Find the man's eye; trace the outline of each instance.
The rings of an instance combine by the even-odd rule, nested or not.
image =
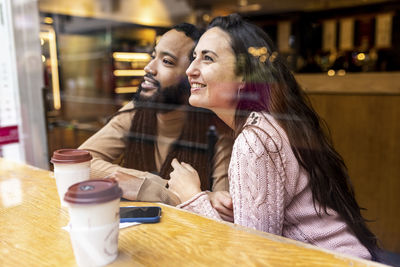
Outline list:
[[[171,61],[167,59],[163,59],[163,63],[168,65],[172,65],[175,64]]]
[[[153,59],[155,58],[155,54],[151,54],[150,58],[151,56],[151,59]]]

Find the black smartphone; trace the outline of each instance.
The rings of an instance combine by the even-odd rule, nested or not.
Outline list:
[[[161,208],[156,206],[138,207],[133,206],[130,206],[126,207],[120,207],[120,222],[131,222],[150,223],[154,223],[159,222],[161,215]]]

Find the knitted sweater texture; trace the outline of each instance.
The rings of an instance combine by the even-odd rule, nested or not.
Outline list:
[[[369,251],[363,246],[351,231],[343,219],[333,210],[328,208],[329,215],[322,212],[319,216],[314,207],[311,190],[309,184],[309,175],[299,164],[292,150],[286,134],[273,117],[268,114],[252,112],[246,122],[244,128],[235,141],[229,168],[229,183],[230,193],[233,201],[234,223],[244,226],[293,239],[328,249],[366,259],[372,258]],[[219,220],[222,220],[218,213],[212,206],[206,193],[202,192],[178,206],[178,207]],[[315,208],[319,210],[318,202]]]

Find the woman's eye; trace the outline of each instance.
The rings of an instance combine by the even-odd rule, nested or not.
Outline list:
[[[205,55],[204,58],[206,61],[210,61],[213,62],[214,61],[212,57]]]

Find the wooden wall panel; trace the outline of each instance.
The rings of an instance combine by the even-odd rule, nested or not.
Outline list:
[[[339,94],[309,93],[308,95],[315,109],[329,126],[335,147],[345,160],[356,191],[356,196],[361,206],[366,207],[367,211],[363,212],[366,218],[375,221],[368,224],[380,240],[385,249],[395,252],[400,253],[400,128],[400,95],[364,94]]]

